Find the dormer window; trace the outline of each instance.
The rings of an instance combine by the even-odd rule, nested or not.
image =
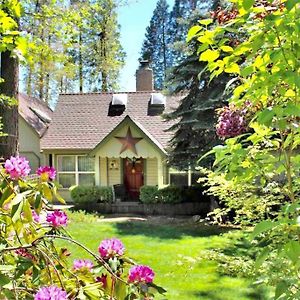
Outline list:
[[[166,104],[166,98],[163,94],[159,93],[153,93],[151,94],[150,105],[152,105],[165,106]]]
[[[126,108],[127,104],[128,98],[127,94],[113,94],[112,105],[115,106],[119,105],[121,106],[125,106]]]

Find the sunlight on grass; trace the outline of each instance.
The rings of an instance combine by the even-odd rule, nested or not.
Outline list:
[[[170,225],[166,224],[161,225],[143,221],[109,222],[102,222],[95,218],[91,219],[81,218],[80,213],[70,214],[71,219],[68,229],[72,236],[87,246],[87,247],[96,252],[100,241],[105,238],[116,237],[122,240],[127,249],[127,255],[142,264],[146,264],[152,267],[156,273],[156,282],[168,290],[166,297],[161,297],[157,299],[183,299],[193,300],[197,299],[208,300],[251,300],[267,299],[262,293],[252,287],[249,282],[244,279],[236,278],[232,278],[218,274],[215,263],[208,261],[201,261],[197,258],[200,251],[209,248],[222,248],[229,244],[229,240],[220,234],[226,230],[221,230],[215,227],[210,227],[192,224],[187,225],[175,224]],[[87,258],[86,254],[80,249],[76,247],[71,247],[72,260],[76,258]]]

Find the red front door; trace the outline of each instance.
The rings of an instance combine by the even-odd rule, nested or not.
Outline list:
[[[131,159],[125,158],[124,161],[124,184],[126,188],[126,190],[130,199],[138,200],[139,196],[140,187],[143,186],[144,182],[143,165],[143,159],[140,158],[136,159]]]

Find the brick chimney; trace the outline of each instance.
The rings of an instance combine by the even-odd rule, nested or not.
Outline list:
[[[140,66],[138,70],[136,72],[136,91],[153,91],[153,72],[149,65],[149,61],[147,60],[143,60],[141,61],[140,62]]]

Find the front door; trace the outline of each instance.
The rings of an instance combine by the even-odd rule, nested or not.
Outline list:
[[[144,182],[144,176],[143,159],[141,158],[136,158],[132,159],[126,158],[124,160],[124,183],[128,196],[129,200],[138,200],[139,196],[140,187],[143,186]]]

